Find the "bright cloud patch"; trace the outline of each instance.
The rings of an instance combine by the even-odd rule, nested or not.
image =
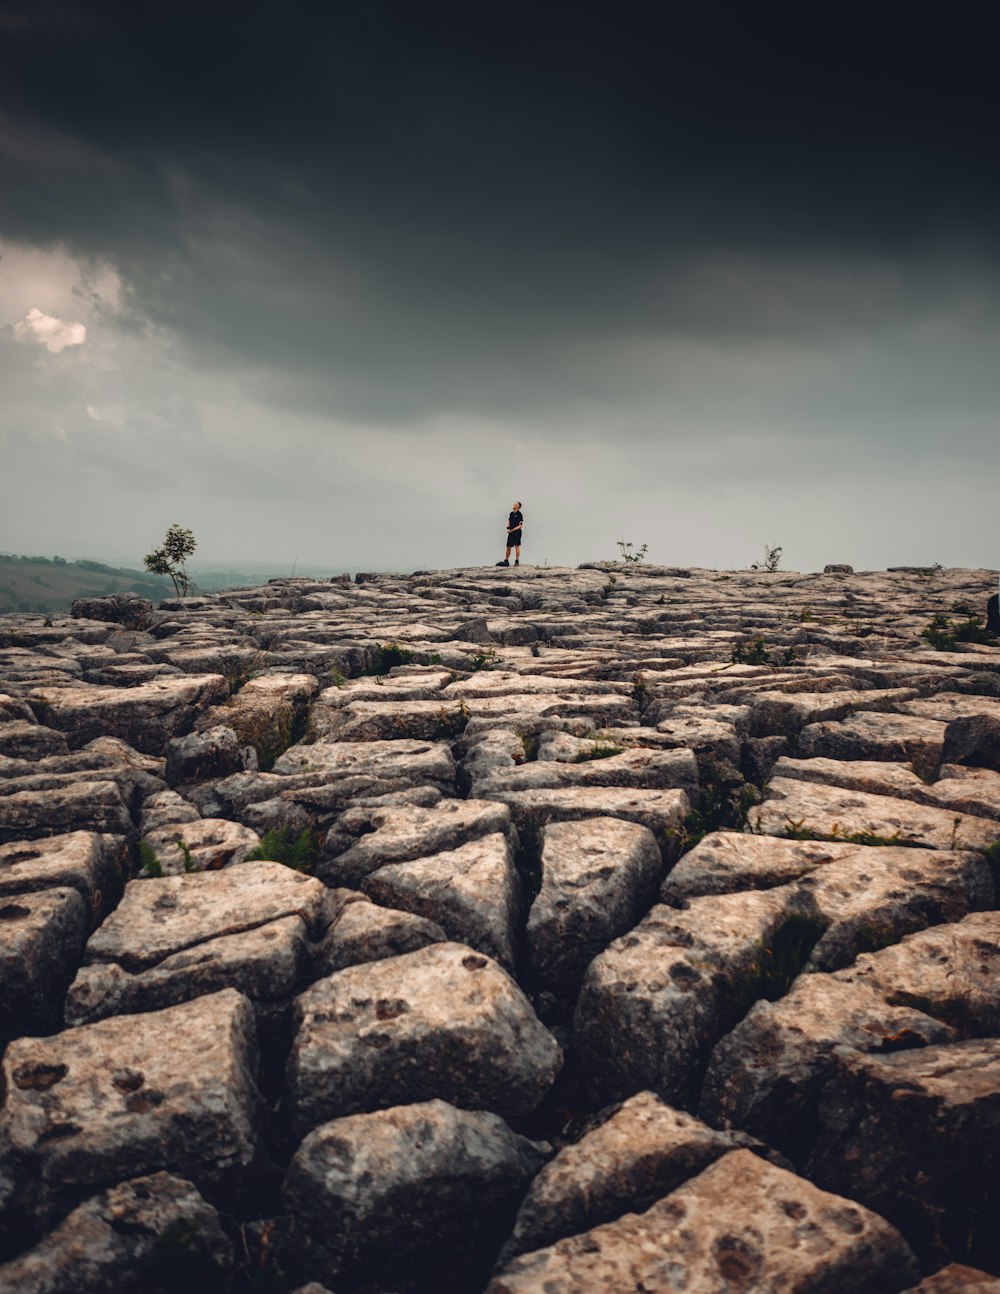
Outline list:
[[[22,319],[14,325],[14,334],[19,340],[34,341],[45,346],[50,353],[59,353],[67,347],[81,345],[85,342],[87,333],[86,326],[78,322],[67,322],[44,313],[36,307],[32,307]]]

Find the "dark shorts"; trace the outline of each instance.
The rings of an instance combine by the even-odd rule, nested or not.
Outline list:
[[[505,542],[507,547],[511,548],[520,546],[522,541],[522,531],[519,529],[515,531],[508,532]]]

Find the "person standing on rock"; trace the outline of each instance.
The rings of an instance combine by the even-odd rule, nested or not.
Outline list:
[[[511,550],[515,549],[515,566],[519,565],[522,538],[523,518],[520,501],[515,501],[512,510],[509,515],[507,527],[506,548],[504,559],[495,565],[508,567]]]

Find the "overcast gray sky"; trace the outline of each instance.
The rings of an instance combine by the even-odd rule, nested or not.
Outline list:
[[[915,563],[997,565],[1000,456],[998,98],[985,5],[957,3],[924,18],[913,5],[391,3],[130,5],[0,0],[0,550],[138,561],[174,520],[195,530],[201,561],[327,564],[333,569],[469,565],[497,560],[511,500],[524,500],[526,562],[572,563],[615,556],[618,537],[648,544],[651,561],[739,567],[757,559],[765,542],[783,545],[787,568]]]

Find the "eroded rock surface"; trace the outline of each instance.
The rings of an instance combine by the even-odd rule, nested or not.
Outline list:
[[[597,563],[574,570],[529,567],[272,580],[265,586],[147,606],[99,598],[66,617],[0,617],[0,1034],[6,1042],[0,1133],[0,1279],[25,1290],[140,1288],[166,1237],[209,1285],[360,1294],[480,1294],[492,1290],[882,1291],[990,1288],[1000,1268],[989,1219],[996,1201],[1000,826],[1000,656],[996,645],[964,642],[937,652],[921,634],[933,616],[986,605],[996,572],[907,568],[886,572],[726,572]]]

